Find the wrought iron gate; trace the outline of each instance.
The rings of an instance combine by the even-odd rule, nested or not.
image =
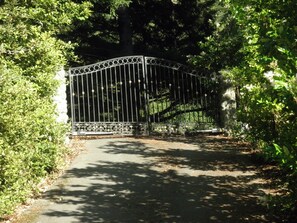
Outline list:
[[[192,130],[210,130],[218,127],[220,122],[219,115],[219,84],[218,80],[215,76],[207,77],[199,74],[195,71],[184,65],[174,62],[152,57],[135,56],[116,58],[86,66],[71,68],[68,72],[70,80],[70,98],[71,104],[72,130],[72,134],[146,134],[150,132],[174,133]]]

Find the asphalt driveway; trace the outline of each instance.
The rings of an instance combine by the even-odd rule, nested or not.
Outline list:
[[[250,222],[248,223],[273,222],[269,217],[263,205],[263,197],[269,186],[261,176],[257,168],[252,162],[250,156],[250,149],[243,144],[222,136],[197,136],[192,138],[172,137],[160,139],[154,138],[115,138],[91,140],[86,141],[86,148],[73,162],[67,171],[45,194],[42,199],[37,200],[23,217],[22,222],[35,223],[74,223],[81,222],[85,223],[94,222],[120,223],[147,222],[155,223],[160,222],[227,223]]]

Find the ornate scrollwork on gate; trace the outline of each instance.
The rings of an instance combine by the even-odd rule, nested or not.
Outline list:
[[[130,135],[141,134],[145,134],[147,130],[147,124],[145,123],[118,123],[112,122],[108,123],[104,122],[105,123],[74,123],[73,126],[73,133],[76,134],[93,134],[91,133],[98,134],[113,134]]]
[[[71,68],[69,70],[70,75],[78,75],[87,74],[101,70],[108,69],[116,66],[128,64],[139,64],[143,63],[143,56],[131,56],[127,57],[121,57],[112,59],[105,61],[99,62],[97,63],[84,66],[77,67]]]
[[[178,123],[174,124],[158,123],[152,123],[150,127],[150,130],[152,133],[170,135],[174,134],[179,135],[185,135],[193,133],[206,132],[217,132],[221,130],[219,129],[214,127],[212,124],[208,123],[200,124],[202,123]]]
[[[165,67],[169,68],[173,70],[178,70],[184,72],[188,74],[194,75],[198,75],[198,73],[195,69],[176,62],[163,59],[154,57],[145,57],[145,61],[146,65],[158,66]]]

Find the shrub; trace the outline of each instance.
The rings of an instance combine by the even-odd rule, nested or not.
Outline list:
[[[32,190],[36,190],[36,186],[42,178],[52,171],[56,169],[64,151],[64,141],[67,128],[56,121],[56,108],[53,98],[59,84],[55,78],[56,73],[66,62],[66,58],[71,49],[71,44],[59,40],[57,36],[65,29],[71,27],[71,23],[75,17],[82,19],[89,13],[88,3],[77,4],[70,0],[54,1],[26,1],[12,0],[1,3],[0,12],[0,75],[0,177],[0,218],[12,212],[17,204],[23,203]]]

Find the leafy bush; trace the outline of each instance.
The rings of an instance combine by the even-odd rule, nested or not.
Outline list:
[[[239,66],[231,70],[228,75],[241,89],[240,103],[238,116],[241,121],[248,124],[250,137],[257,141],[265,142],[262,147],[271,157],[278,161],[281,166],[292,171],[297,171],[297,151],[296,147],[297,143],[297,111],[296,82],[297,84],[296,69],[297,53],[293,41],[295,30],[291,28],[296,19],[296,15],[292,15],[287,9],[296,7],[296,3],[290,1],[281,3],[273,0],[262,3],[258,3],[251,1],[247,1],[243,3],[233,0],[230,7],[245,38],[243,46],[241,50],[245,55],[244,59]]]
[[[16,205],[22,203],[37,185],[42,177],[56,169],[65,151],[63,146],[67,129],[64,125],[57,122],[56,115],[56,107],[53,101],[53,97],[59,84],[55,77],[56,73],[66,62],[66,57],[71,49],[71,45],[58,39],[57,35],[63,30],[70,27],[71,23],[75,17],[82,19],[89,13],[87,3],[77,4],[69,0],[58,1],[54,0],[48,1],[26,1],[12,0],[3,2],[0,8],[0,30],[1,34],[0,41],[0,142],[0,218],[13,211]]]
[[[57,161],[61,155],[63,147],[62,148],[66,128],[55,121],[55,107],[49,97],[41,97],[38,91],[35,84],[27,80],[22,74],[21,70],[14,66],[10,68],[1,65],[0,70],[1,74],[0,85],[0,157],[0,215],[6,214],[9,211],[18,203],[23,201],[41,177],[53,170],[57,167]]]
[[[238,114],[239,121],[247,124],[248,128],[248,137],[262,148],[267,158],[278,163],[286,174],[288,187],[291,192],[291,199],[286,201],[285,206],[291,209],[297,208],[297,189],[296,185],[297,173],[297,90],[297,74],[296,28],[295,23],[297,18],[296,13],[297,1],[285,1],[281,2],[274,0],[264,1],[266,2],[249,1],[225,0],[226,4],[229,6],[232,13],[237,22],[240,31],[243,37],[243,45],[240,51],[243,53],[244,57],[240,64],[226,72],[227,76],[233,80],[236,85],[241,87],[240,92],[240,104]]]
[[[206,52],[192,58],[194,64],[207,65],[207,69],[211,72],[218,72],[230,79],[235,87],[240,90],[237,92],[238,102],[238,125],[236,129],[247,139],[257,144],[264,151],[266,159],[273,160],[284,171],[290,194],[290,199],[285,200],[283,207],[297,210],[297,189],[296,185],[297,173],[297,64],[296,32],[297,8],[297,1],[284,1],[270,0],[264,1],[244,0],[225,0],[217,2],[217,7],[222,7],[216,13],[216,17],[212,22],[215,30],[205,43],[200,44]]]

